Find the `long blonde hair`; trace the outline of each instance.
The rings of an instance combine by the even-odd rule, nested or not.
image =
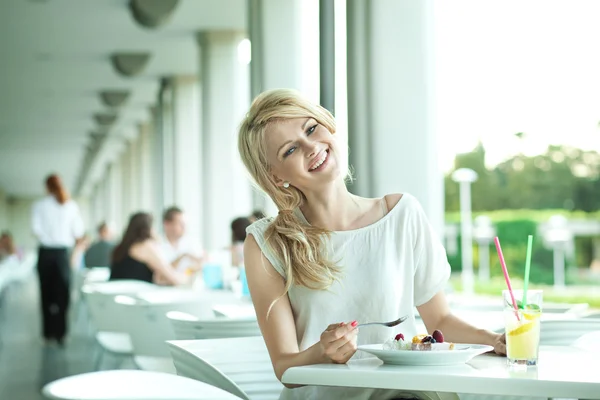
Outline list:
[[[303,193],[295,187],[282,188],[276,185],[271,173],[266,150],[266,132],[269,125],[278,121],[295,118],[313,118],[332,133],[337,132],[334,118],[328,110],[305,99],[296,91],[289,89],[276,89],[264,92],[255,98],[240,128],[238,144],[240,154],[244,164],[257,185],[268,194],[280,211],[278,215],[266,230],[265,238],[270,249],[282,264],[286,275],[285,295],[294,284],[314,289],[328,289],[335,280],[339,270],[335,263],[328,259],[323,248],[323,239],[328,238],[331,232],[305,223],[290,211],[300,207],[305,200]]]

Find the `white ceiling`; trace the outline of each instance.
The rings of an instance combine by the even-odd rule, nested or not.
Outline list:
[[[148,108],[155,103],[160,77],[172,75],[187,75],[197,73],[197,47],[194,37],[195,31],[215,29],[244,29],[246,20],[245,0],[182,0],[169,22],[165,26],[155,30],[144,29],[133,20],[125,0],[12,0],[0,2],[0,188],[10,196],[23,197],[37,196],[43,193],[43,180],[50,172],[60,173],[72,191],[79,173],[90,132],[95,129],[93,114],[105,110],[98,95],[99,91],[110,89],[126,89],[132,91],[127,104],[119,110],[119,118],[112,133],[117,134],[132,131],[133,126],[148,117]],[[152,54],[149,64],[141,76],[134,78],[123,78],[114,71],[109,60],[109,54],[119,51],[146,51]]]

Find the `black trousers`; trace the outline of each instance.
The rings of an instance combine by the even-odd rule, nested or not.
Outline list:
[[[39,250],[37,267],[38,271],[41,298],[42,320],[43,328],[42,333],[44,338],[62,340],[67,332],[67,314],[70,298],[70,277],[71,273],[68,250],[67,248],[50,248],[40,247]]]

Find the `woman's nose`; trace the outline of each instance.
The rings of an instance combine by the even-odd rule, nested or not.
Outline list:
[[[308,158],[311,158],[315,156],[318,152],[318,147],[316,143],[311,141],[307,141],[306,146],[306,153]]]

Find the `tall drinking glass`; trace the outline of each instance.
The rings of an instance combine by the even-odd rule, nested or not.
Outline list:
[[[527,295],[526,304],[523,304],[523,292],[519,290],[512,290],[518,306],[518,313],[514,308],[511,296],[509,290],[503,290],[504,317],[506,337],[507,353],[507,358],[509,366],[536,366],[538,363],[538,356],[540,337],[540,322],[542,311],[542,302],[543,294],[541,290],[528,290]]]

